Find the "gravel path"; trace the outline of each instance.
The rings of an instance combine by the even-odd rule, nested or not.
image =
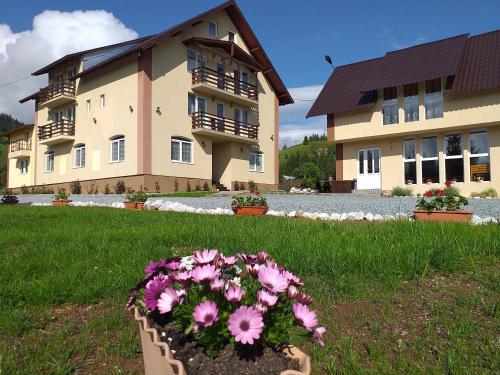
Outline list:
[[[417,198],[412,197],[394,198],[325,194],[317,195],[285,194],[271,194],[265,195],[272,210],[289,212],[293,210],[300,210],[308,212],[329,213],[345,213],[361,211],[368,213],[384,215],[394,215],[400,212],[410,214],[416,202]],[[161,199],[165,201],[179,202],[192,207],[209,209],[218,208],[230,208],[231,196],[211,196],[199,198],[151,198],[151,200]],[[500,199],[469,199],[469,205],[467,209],[473,210],[475,214],[481,217],[492,216],[496,218],[500,218]],[[72,195],[71,199],[75,201],[92,201],[98,203],[107,203],[120,202],[124,201],[124,196],[110,195]],[[53,195],[18,195],[20,203],[28,204],[36,202],[45,203],[51,202]]]

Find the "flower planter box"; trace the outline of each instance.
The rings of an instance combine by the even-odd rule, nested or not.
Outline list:
[[[134,319],[139,322],[139,327],[143,354],[145,371],[145,375],[188,375],[181,361],[175,359],[167,343],[161,341],[157,330],[151,327],[146,317],[141,314],[137,308],[134,308]],[[310,357],[292,345],[283,349],[283,353],[289,357],[299,359],[300,371],[290,370],[283,371],[280,375],[309,375],[311,370],[310,361]]]
[[[70,202],[73,202],[70,200],[64,199],[66,200],[53,200],[52,202],[53,206],[68,206]]]
[[[136,202],[126,201],[124,203],[126,209],[135,209],[136,207]]]
[[[260,216],[265,215],[268,211],[269,207],[267,206],[243,206],[239,207],[233,207],[233,211],[235,215],[245,215]]]
[[[473,211],[436,211],[428,212],[424,210],[413,210],[416,219],[422,221],[447,222],[461,222],[465,223],[469,222],[472,217]]]
[[[139,210],[143,210],[144,208],[144,206],[145,202],[136,202],[136,204],[135,208]]]

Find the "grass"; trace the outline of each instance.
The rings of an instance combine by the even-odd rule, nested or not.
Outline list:
[[[0,207],[0,373],[111,373],[140,371],[142,364],[135,324],[123,310],[128,290],[141,276],[146,261],[203,247],[217,248],[229,254],[244,251],[266,250],[307,282],[308,290],[316,299],[321,319],[329,330],[326,349],[322,349],[298,339],[301,344],[313,357],[314,374],[389,373],[498,373],[499,301],[499,260],[500,239],[496,225],[474,227],[470,225],[398,222],[376,223],[346,223],[316,222],[267,217],[262,218],[200,215],[148,211],[137,212],[104,208]]]
[[[191,192],[182,192],[160,193],[151,193],[147,195],[153,198],[166,197],[206,197],[215,194],[215,192],[209,191],[193,191]]]

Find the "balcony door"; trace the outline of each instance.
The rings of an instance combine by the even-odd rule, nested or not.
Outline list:
[[[218,63],[217,66],[217,87],[223,90],[225,89],[225,71],[224,64],[220,63]]]
[[[54,111],[52,117],[53,115],[53,121],[55,124],[57,129],[61,128],[62,124],[63,116],[63,111]]]
[[[366,149],[358,149],[357,162],[358,175],[357,180],[357,189],[381,189],[380,161],[380,148],[368,148]]]
[[[217,103],[217,130],[223,132],[224,132],[224,123],[225,111],[224,104],[221,103]]]

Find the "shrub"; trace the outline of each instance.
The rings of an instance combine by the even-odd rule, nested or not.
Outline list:
[[[190,182],[188,181],[186,186],[186,190],[187,192],[191,192],[192,190]]]
[[[430,212],[437,210],[452,211],[459,210],[463,206],[468,204],[467,199],[458,193],[459,190],[455,187],[451,186],[452,182],[448,181],[444,184],[447,186],[443,189],[434,188],[425,192],[421,198],[417,202],[416,208]]]
[[[127,191],[126,190],[125,184],[123,180],[118,180],[115,185],[114,188],[114,193],[117,194],[123,194]]]
[[[236,195],[233,197],[231,206],[234,208],[236,207],[253,206],[267,206],[267,202],[265,198],[261,196],[259,192],[257,191],[254,192],[255,196],[249,195]]]
[[[198,182],[195,187],[195,191],[201,191],[202,189],[200,184]]]
[[[239,190],[239,185],[237,181],[235,181],[233,185],[233,190],[235,191],[239,191],[240,189]]]
[[[279,345],[290,343],[294,324],[303,327],[323,346],[322,334],[326,333],[325,327],[319,327],[316,313],[308,307],[312,302],[312,298],[300,290],[304,284],[299,278],[284,268],[280,267],[264,251],[254,255],[239,254],[227,258],[216,249],[195,251],[192,256],[171,258],[149,263],[146,267],[144,277],[131,291],[127,307],[134,305],[157,324],[161,326],[166,324],[182,328],[186,336],[191,337],[200,345],[204,347],[207,355],[214,356],[227,345],[239,343],[252,351],[262,345],[275,348]],[[138,295],[143,301],[137,301]]]
[[[205,191],[209,191],[210,187],[209,189],[209,185],[207,181],[205,181],[203,185],[203,190]]]
[[[79,181],[77,180],[70,183],[69,189],[72,195],[73,194],[81,194],[81,186]]]
[[[67,193],[65,188],[60,188],[54,198],[56,200],[67,200],[69,198],[70,194]]]
[[[160,190],[160,186],[157,180],[155,183],[155,189],[156,193],[160,193],[161,189]]]
[[[177,192],[178,192],[179,188],[179,184],[176,178],[174,181],[174,191]]]
[[[245,185],[242,181],[239,186],[239,189],[243,191],[243,190],[247,190],[246,189]]]
[[[471,193],[471,197],[490,198],[497,198],[498,196],[497,191],[493,188],[487,188],[480,192],[475,192]]]
[[[410,187],[403,187],[397,186],[392,189],[391,194],[393,196],[399,197],[408,196],[412,196],[412,188]]]
[[[109,184],[106,184],[104,188],[104,194],[108,195],[111,194],[111,190],[110,189]]]
[[[316,188],[318,183],[322,178],[323,174],[319,166],[312,162],[306,162],[300,167],[295,170],[293,174],[296,178],[302,179],[302,187],[307,188],[312,188],[312,189]]]
[[[87,190],[87,194],[94,194],[94,192],[96,188],[96,185],[93,181],[89,186]]]
[[[142,190],[135,192],[132,190],[131,190],[127,193],[126,198],[127,200],[133,202],[144,202],[148,199],[148,195]]]
[[[248,186],[250,191],[253,192],[257,190],[257,185],[253,180],[249,180],[248,182]]]
[[[28,194],[29,192],[28,187],[25,185],[24,184],[21,188],[21,194]]]

